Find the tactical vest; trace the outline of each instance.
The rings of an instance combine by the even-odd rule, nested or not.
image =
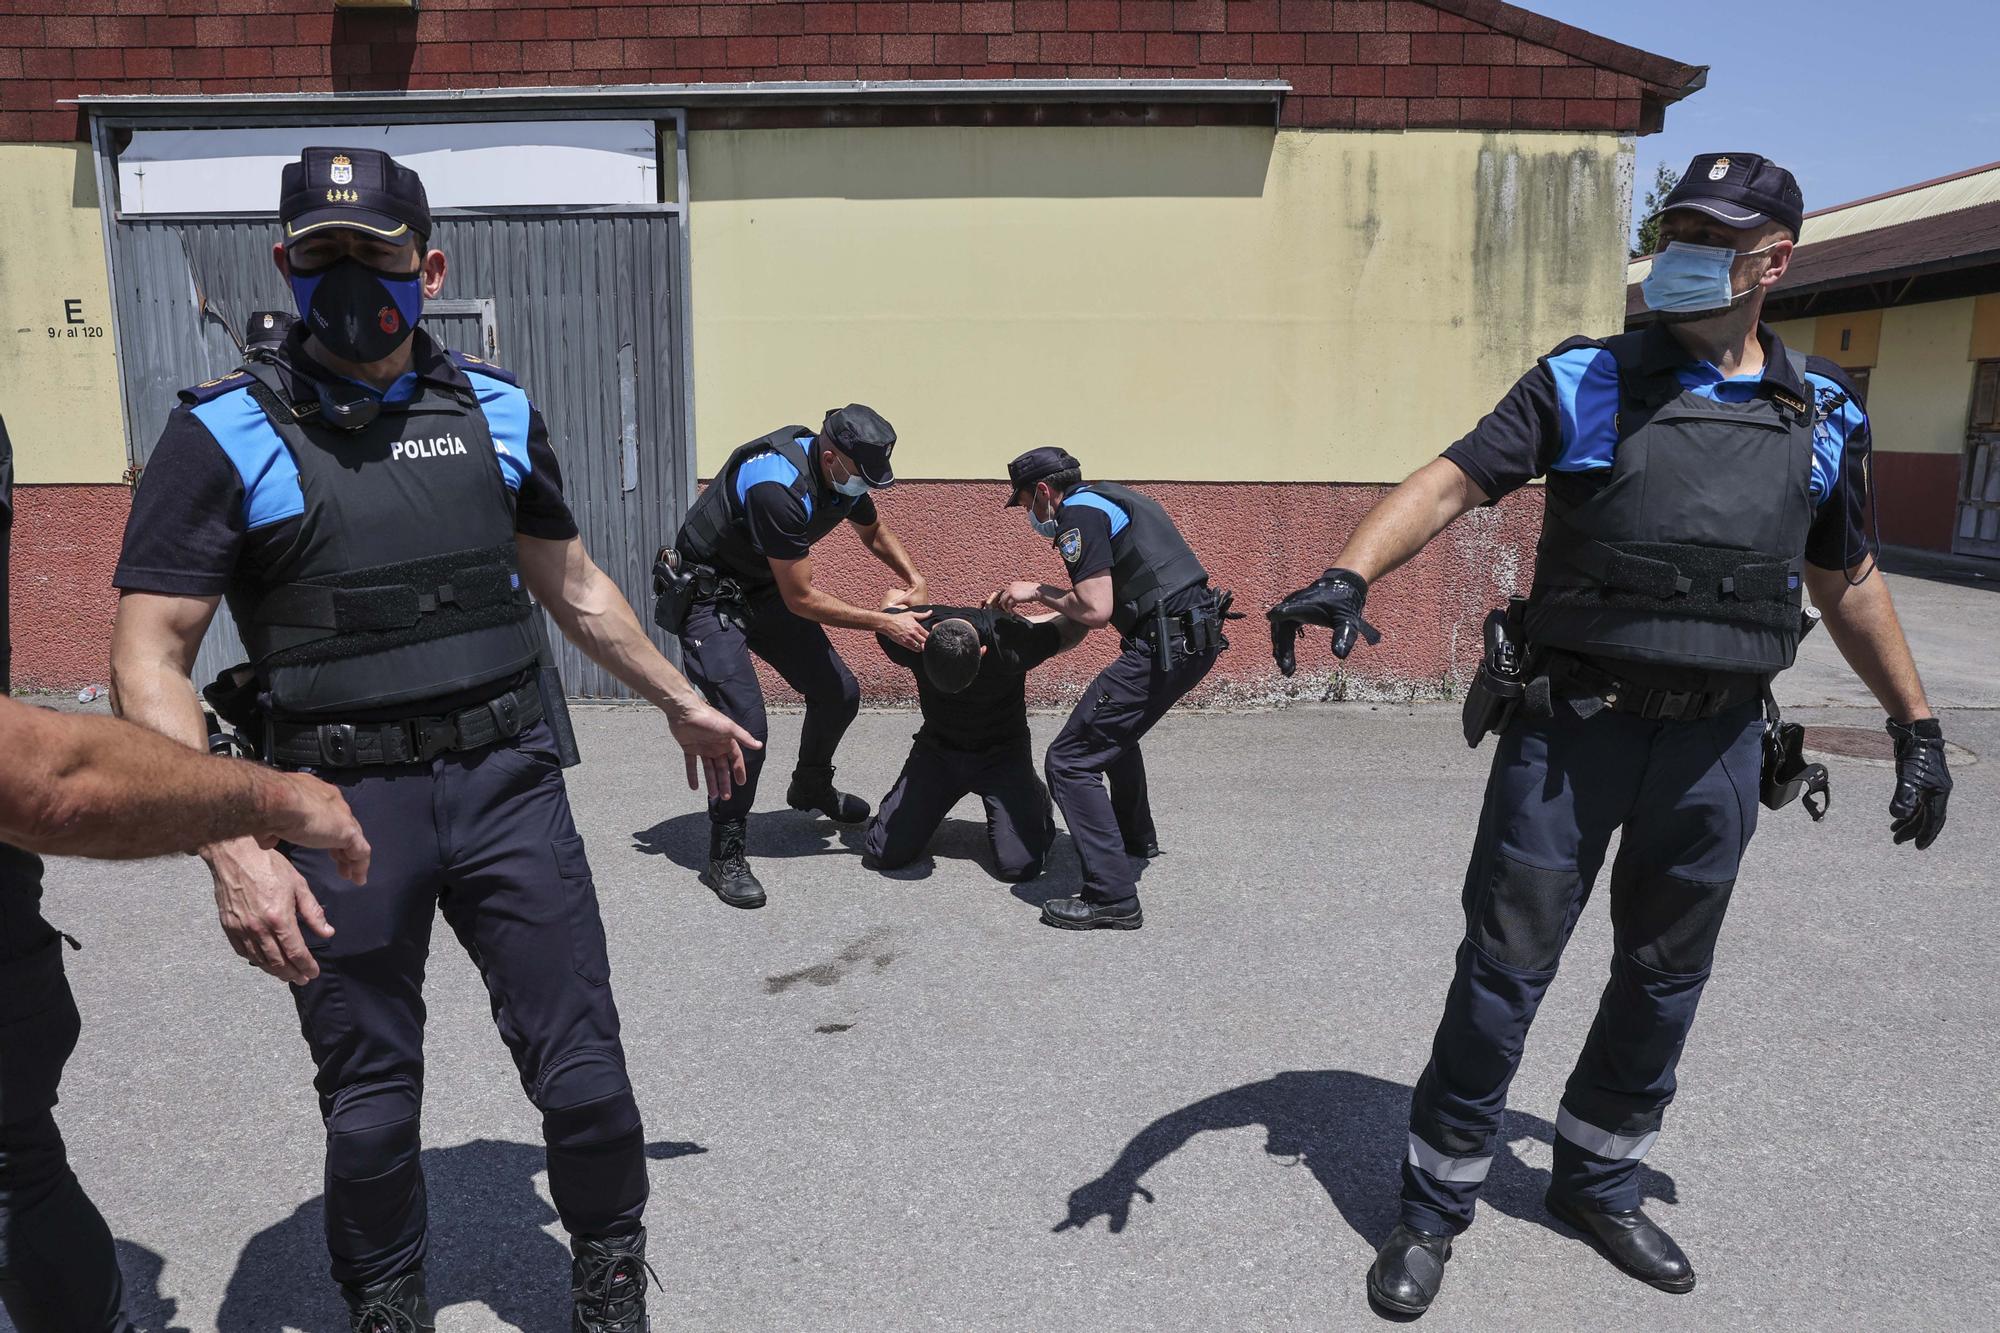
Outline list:
[[[1150,616],[1163,600],[1206,583],[1209,576],[1162,506],[1143,494],[1113,483],[1091,482],[1070,491],[1070,496],[1085,490],[1102,496],[1124,509],[1129,520],[1111,540],[1113,563],[1110,571],[1114,603],[1111,623],[1122,634],[1129,635]]]
[[[796,442],[801,437],[814,437],[815,431],[803,426],[789,426],[738,447],[691,508],[675,541],[684,559],[711,566],[753,589],[768,588],[775,583],[767,558],[754,549],[742,503],[736,495],[737,474],[743,463],[764,452],[777,453],[797,470],[789,489],[809,510],[805,542],[813,545],[851,515],[858,497],[849,497],[819,483],[809,453]]]
[[[1811,406],[1767,378],[1761,395],[1741,404],[1716,401],[1683,388],[1671,368],[1648,375],[1641,369],[1641,333],[1603,340],[1617,361],[1619,378],[1618,442],[1608,482],[1583,474],[1550,474],[1526,631],[1531,644],[1587,655],[1733,673],[1775,674],[1793,664],[1800,633],[1802,565],[1813,514],[1810,486],[1815,422]],[[1805,384],[1803,355],[1786,350],[1795,379]]]
[[[408,706],[412,716],[428,701],[507,680],[535,665],[539,653],[530,600],[518,573],[513,496],[505,483],[485,416],[472,392],[422,380],[408,402],[384,402],[374,421],[351,431],[320,422],[320,403],[290,401],[275,366],[251,360],[242,369],[254,381],[248,390],[292,456],[304,504],[296,543],[252,585],[231,588],[228,604],[276,717],[311,718]]]

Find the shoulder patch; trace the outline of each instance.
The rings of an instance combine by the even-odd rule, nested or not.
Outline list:
[[[211,401],[225,394],[247,387],[252,378],[243,370],[237,370],[223,376],[180,390],[178,396],[183,403],[193,405]]]
[[[1072,528],[1061,533],[1056,540],[1056,548],[1066,563],[1074,565],[1079,560],[1082,553],[1082,541],[1080,529]]]
[[[509,384],[518,384],[517,377],[511,372],[477,356],[456,350],[447,350],[447,357],[464,372],[481,374]]]

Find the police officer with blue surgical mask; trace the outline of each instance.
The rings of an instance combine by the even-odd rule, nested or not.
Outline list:
[[[878,510],[873,494],[894,484],[891,458],[897,435],[886,418],[862,404],[827,411],[819,428],[789,425],[736,448],[687,514],[671,547],[662,549],[655,571],[655,624],[679,637],[690,676],[714,705],[762,741],[767,733],[764,697],[751,654],[767,662],[805,701],[798,758],[785,794],[788,806],[846,824],[862,824],[872,813],[867,801],[834,787],[834,751],[859,710],[860,687],[825,633],[826,625],[873,631],[916,653],[924,647],[926,613],[895,615],[852,605],[815,584],[814,546],[844,524],[850,525],[864,547],[892,573],[910,605],[925,600],[925,581]],[[709,800],[710,847],[700,880],[730,907],[761,909],[767,894],[748,864],[748,818],[757,792],[763,757],[761,750],[748,755],[747,779]]]
[[[1545,477],[1544,522],[1530,595],[1489,621],[1489,654],[1467,702],[1467,740],[1499,735],[1462,896],[1466,927],[1429,1062],[1414,1090],[1399,1218],[1367,1275],[1370,1299],[1393,1315],[1420,1315],[1437,1296],[1454,1237],[1470,1224],[1529,1027],[1616,832],[1622,836],[1609,881],[1615,957],[1597,1015],[1558,1107],[1548,1208],[1632,1276],[1668,1293],[1692,1290],[1696,1272],[1683,1251],[1640,1207],[1639,1163],[1656,1142],[1759,804],[1780,808],[1803,782],[1768,690],[1813,622],[1800,603],[1807,591],[1843,656],[1885,708],[1898,762],[1888,810],[1894,841],[1927,848],[1944,825],[1950,785],[1943,742],[1865,530],[1869,421],[1852,385],[1832,363],[1790,349],[1759,319],[1767,295],[1786,272],[1803,218],[1802,196],[1790,173],[1754,153],[1697,156],[1659,215],[1662,249],[1642,290],[1657,319],[1641,332],[1566,341],[1538,363],[1473,431],[1405,481],[1363,520],[1326,576],[1270,611],[1278,665],[1290,675],[1301,625],[1329,627],[1337,657],[1374,632],[1361,617],[1370,583],[1407,561],[1462,513]]]
[[[443,349],[418,326],[425,301],[441,292],[448,266],[418,174],[379,151],[312,146],[283,170],[274,261],[292,287],[300,320],[277,345],[258,347],[238,371],[183,391],[136,492],[114,581],[122,592],[110,655],[115,703],[124,716],[204,750],[210,734],[186,674],[211,619],[224,599],[252,659],[206,692],[265,762],[318,774],[341,789],[377,850],[366,888],[343,882],[326,853],[229,839],[204,846],[225,934],[246,962],[290,983],[326,1129],[326,1229],[333,1270],[359,1333],[432,1328],[424,1276],[430,1259],[420,1129],[425,1072],[423,987],[436,916],[442,914],[490,990],[494,1018],[542,1122],[551,1198],[572,1243],[570,1327],[578,1333],[639,1333],[646,1325],[645,1203],[649,1192],[642,1125],[625,1064],[594,877],[570,810],[538,625],[543,609],[581,650],[665,713],[694,783],[698,766],[725,793],[754,740],[710,707],[655,647],[620,592],[584,549],[542,414],[510,373],[479,358]]]

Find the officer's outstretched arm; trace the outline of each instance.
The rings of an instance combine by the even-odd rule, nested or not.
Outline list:
[[[1287,596],[1267,613],[1272,631],[1274,657],[1282,673],[1288,676],[1295,670],[1294,644],[1301,625],[1330,627],[1335,657],[1345,659],[1358,635],[1373,644],[1380,636],[1361,615],[1369,583],[1413,558],[1457,517],[1488,500],[1486,493],[1456,464],[1442,457],[1425,465],[1407,478],[1365,516],[1325,574],[1314,583]]]
[[[207,749],[207,728],[189,676],[202,637],[220,599],[130,592],[122,595],[113,629],[111,660],[112,702],[119,715],[201,752]],[[318,976],[318,965],[303,942],[299,921],[324,938],[334,933],[310,887],[282,855],[250,838],[229,838],[207,843],[198,850],[212,873],[219,920],[234,951],[280,980],[300,985]]]
[[[910,652],[922,651],[928,632],[925,624],[929,611],[902,614],[862,609],[814,585],[812,557],[808,555],[796,560],[771,558],[769,564],[784,605],[795,615],[822,625],[870,631],[897,642]],[[908,605],[921,605],[923,588],[918,585],[903,602]]]
[[[14,757],[0,768],[0,840],[33,852],[110,859],[138,858],[193,851],[212,841],[243,836],[331,849],[344,876],[365,883],[370,847],[338,790],[308,775],[284,773],[252,763],[197,754],[169,738],[113,718],[68,716],[0,698],[0,751]]]
[[[594,661],[666,714],[672,734],[685,753],[689,786],[697,789],[704,770],[711,791],[720,799],[747,776],[741,747],[762,748],[757,740],[708,704],[686,678],[659,652],[616,584],[593,562],[579,537],[556,542],[517,534],[518,563],[530,591],[570,641]]]

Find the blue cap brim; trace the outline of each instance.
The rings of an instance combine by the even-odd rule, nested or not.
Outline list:
[[[415,237],[417,233],[407,222],[375,210],[351,206],[314,209],[284,223],[285,243],[288,247],[309,235],[335,229],[347,229],[359,231],[391,243],[398,243]]]

